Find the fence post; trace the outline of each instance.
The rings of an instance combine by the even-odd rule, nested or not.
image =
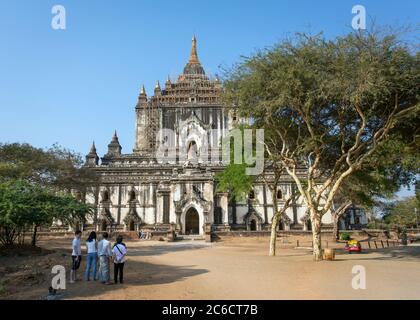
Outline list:
[[[389,242],[387,238],[386,243],[388,248],[389,246]]]
[[[369,239],[368,241],[368,245],[369,249],[371,249],[371,245]]]
[[[381,245],[383,249],[384,248],[384,244],[382,239],[381,241]]]
[[[376,250],[378,248],[377,245],[376,239],[374,242]]]
[[[297,247],[299,247],[299,240],[297,240]]]

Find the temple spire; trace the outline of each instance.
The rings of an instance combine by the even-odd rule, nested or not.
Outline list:
[[[117,134],[117,131],[115,130],[111,141],[109,145],[108,143],[108,154],[107,152],[106,156],[112,156],[121,155],[121,150],[122,148],[119,142]]]
[[[186,75],[191,75],[195,76],[199,75],[200,76],[205,75],[205,72],[198,58],[197,51],[196,37],[194,35],[192,39],[192,44],[190,56],[188,62],[184,68],[183,74]]]
[[[93,140],[93,142],[90,151],[86,156],[86,160],[85,165],[90,166],[94,166],[98,165],[99,158],[97,154],[95,143]]]
[[[198,64],[200,63],[198,57],[197,53],[196,38],[197,37],[193,36],[192,41],[191,53],[190,54],[189,63],[194,64]]]
[[[96,154],[96,149],[95,142],[93,141],[90,151],[90,153],[95,154]]]

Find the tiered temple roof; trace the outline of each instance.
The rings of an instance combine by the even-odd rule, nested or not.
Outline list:
[[[197,52],[197,42],[195,37],[193,37],[191,51],[188,63],[185,66],[183,72],[173,84],[168,77],[162,90],[159,80],[154,90],[154,95],[148,100],[143,86],[139,98],[139,104],[145,107],[148,101],[153,105],[195,104],[216,104],[220,103],[221,84],[217,77],[214,79],[210,79],[206,74],[199,60]]]

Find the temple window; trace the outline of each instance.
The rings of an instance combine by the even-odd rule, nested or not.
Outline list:
[[[103,193],[102,197],[102,201],[109,201],[109,193],[106,189]]]
[[[197,158],[197,146],[195,141],[191,141],[188,145],[188,150],[187,159],[190,160]]]
[[[136,195],[134,190],[131,190],[129,193],[129,201],[134,201],[136,199]]]

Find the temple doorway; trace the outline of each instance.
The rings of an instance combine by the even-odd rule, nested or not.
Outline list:
[[[129,225],[129,231],[135,231],[135,225],[134,220],[130,220]]]
[[[193,208],[190,208],[187,212],[185,216],[185,233],[188,235],[196,235],[200,233],[199,230],[199,215],[197,211]]]
[[[250,230],[252,231],[256,231],[257,229],[257,224],[255,220],[256,219],[254,219],[250,221]]]

